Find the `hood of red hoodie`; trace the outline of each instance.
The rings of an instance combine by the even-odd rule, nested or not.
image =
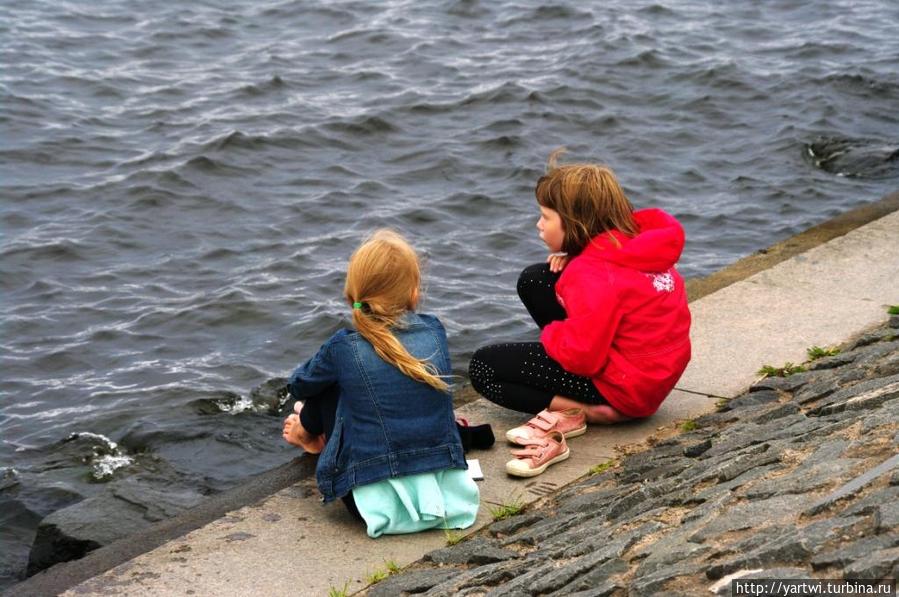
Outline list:
[[[684,247],[685,235],[682,226],[673,216],[659,209],[647,209],[634,212],[634,218],[639,230],[638,235],[630,238],[616,230],[596,236],[582,253],[591,258],[598,258],[622,266],[646,272],[661,272],[670,269],[678,260]],[[611,240],[610,235],[617,239],[621,246]]]

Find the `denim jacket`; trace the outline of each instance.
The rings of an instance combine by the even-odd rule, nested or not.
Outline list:
[[[338,386],[339,396],[334,430],[318,460],[316,475],[319,488],[326,502],[345,496],[355,487],[390,478],[451,468],[467,468],[454,417],[451,396],[405,375],[377,355],[370,343],[357,332],[344,329],[334,334],[320,349],[314,357],[296,369],[289,379],[289,391],[297,399],[313,398],[334,384]],[[435,316],[408,312],[392,331],[413,356],[430,361],[442,376],[451,372],[445,329]]]

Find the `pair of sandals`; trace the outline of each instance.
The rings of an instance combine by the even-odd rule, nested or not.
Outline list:
[[[561,411],[553,411],[543,410],[525,424],[510,430],[506,434],[506,440],[523,448],[510,451],[516,458],[505,463],[507,474],[520,477],[533,477],[543,473],[551,465],[568,459],[571,454],[565,438],[581,436],[587,429],[585,412],[578,407]]]

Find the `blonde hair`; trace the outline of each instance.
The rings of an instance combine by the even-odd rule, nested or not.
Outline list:
[[[417,254],[405,239],[394,231],[383,229],[377,231],[356,250],[350,258],[345,285],[345,297],[353,307],[352,314],[354,327],[372,346],[378,355],[386,362],[397,367],[405,375],[441,391],[448,391],[448,385],[439,375],[435,366],[426,360],[418,359],[410,354],[390,330],[405,312],[414,309],[420,284],[420,268]]]
[[[579,254],[595,236],[607,231],[618,230],[628,236],[635,236],[639,230],[633,216],[634,208],[625,195],[613,171],[608,166],[597,164],[557,164],[558,157],[565,152],[565,148],[559,148],[550,154],[547,165],[547,173],[536,182],[535,194],[539,205],[558,212],[564,227],[562,250],[573,256]]]

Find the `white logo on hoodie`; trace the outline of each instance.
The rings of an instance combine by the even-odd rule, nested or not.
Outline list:
[[[675,281],[673,276],[669,270],[663,273],[651,274],[645,274],[651,278],[654,289],[658,292],[673,292],[675,288]]]

